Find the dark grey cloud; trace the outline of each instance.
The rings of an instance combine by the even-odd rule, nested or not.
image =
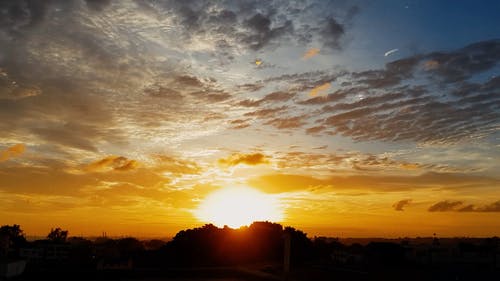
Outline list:
[[[404,208],[412,202],[412,200],[410,199],[403,199],[405,200],[401,200],[393,204],[393,206],[394,210],[399,211],[404,211]]]
[[[89,8],[96,11],[101,11],[107,7],[111,2],[111,0],[85,0],[86,3]]]
[[[444,200],[446,201],[441,201],[434,204],[428,208],[428,211],[431,212],[444,212],[449,211],[456,210],[456,208],[464,204],[463,203],[462,201],[452,201]]]
[[[435,75],[446,82],[454,82],[466,80],[475,74],[492,68],[497,65],[500,60],[500,39],[494,40],[484,41],[472,44],[456,51],[446,53],[444,52],[435,52],[425,56],[425,60],[434,62],[433,67],[428,71],[433,75]]]
[[[434,53],[418,55],[388,63],[384,70],[372,70],[350,74],[351,83],[349,87],[323,97],[317,97],[297,102],[302,105],[318,105],[330,103],[322,108],[323,124],[317,124],[311,132],[325,128],[331,128],[336,133],[361,141],[373,140],[394,141],[414,141],[424,143],[454,143],[488,136],[498,128],[500,122],[498,77],[494,76],[482,82],[469,82],[465,80],[497,67],[500,60],[498,56],[499,40],[492,40],[474,44],[458,50],[447,53]],[[432,69],[428,69],[426,64],[429,60],[434,62]]]
[[[336,48],[340,48],[340,40],[344,34],[345,30],[343,25],[337,22],[338,21],[334,18],[328,18],[324,24],[323,23],[323,28],[321,29],[320,34],[322,35],[322,39],[326,47],[327,46],[336,49]]]
[[[446,200],[442,201],[436,203],[430,207],[429,207],[428,211],[433,212],[438,212],[436,211],[443,212],[447,211],[466,212],[500,212],[500,200],[489,204],[477,206],[473,204],[469,204],[465,205],[463,201],[450,201]]]
[[[181,32],[181,39],[190,41],[198,37],[211,37],[213,42],[219,47],[218,54],[230,57],[237,49],[244,49],[256,51],[269,47],[275,47],[285,42],[300,44],[309,43],[316,41],[322,42],[325,48],[339,49],[342,45],[341,40],[345,32],[345,23],[351,20],[356,13],[351,13],[353,6],[337,5],[338,6],[328,4],[329,8],[325,8],[326,3],[316,3],[312,5],[307,1],[265,1],[250,0],[246,1],[148,1],[139,5],[155,10],[158,14],[166,13],[174,17],[176,24]],[[343,14],[337,11],[346,10]]]
[[[303,110],[316,120],[303,120],[304,124],[309,124],[305,132],[312,135],[338,134],[360,141],[380,140],[385,141],[401,141],[431,144],[451,144],[484,138],[496,132],[500,123],[500,79],[494,73],[500,66],[498,52],[500,40],[490,40],[472,44],[463,48],[447,52],[437,52],[415,55],[390,62],[382,69],[349,72],[340,70],[327,70],[281,75],[264,79],[251,84],[269,87],[286,83],[295,94],[292,100],[296,106],[289,106],[286,111],[279,112],[283,115],[292,115],[292,111]],[[336,90],[325,95],[309,98],[299,98],[308,96],[310,90],[329,82]],[[265,105],[265,99],[246,99],[238,102],[237,106],[261,108]],[[269,120],[263,120],[264,124],[270,124]]]
[[[15,33],[22,29],[34,26],[44,20],[48,7],[52,1],[21,0],[5,0],[0,2],[0,14],[2,15],[0,18],[0,28],[5,30],[10,33]]]

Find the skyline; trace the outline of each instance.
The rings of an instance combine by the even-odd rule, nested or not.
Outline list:
[[[180,230],[215,222],[197,215],[205,199],[223,189],[250,188],[278,205],[283,214],[281,224],[297,227],[311,236],[356,237],[476,236],[500,236],[500,32],[499,3],[495,1],[444,3],[429,1],[381,1],[376,4],[365,1],[113,1],[4,1],[0,2],[0,175],[0,215],[2,224],[19,224],[28,235],[45,235],[53,226],[70,230],[70,234],[97,235],[171,236]]]

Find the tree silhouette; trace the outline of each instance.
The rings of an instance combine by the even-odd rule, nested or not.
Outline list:
[[[4,256],[8,254],[9,248],[17,249],[21,247],[27,243],[24,234],[19,225],[15,224],[11,226],[9,225],[4,225],[0,227],[0,254]]]
[[[297,263],[306,258],[311,250],[311,242],[303,232],[290,227],[284,228],[281,224],[267,222],[254,222],[250,226],[237,229],[233,229],[226,226],[223,228],[219,228],[211,224],[198,228],[183,230],[177,233],[175,237],[163,247],[163,251],[169,255],[166,259],[173,264],[194,266],[201,265],[230,265],[268,261],[280,262],[283,258],[284,246],[284,237],[285,231],[289,233],[292,241],[292,263]]]
[[[51,229],[51,230],[47,237],[49,240],[55,243],[62,243],[66,242],[66,239],[68,235],[68,231],[66,230],[62,230],[62,229],[58,227],[59,228]]]

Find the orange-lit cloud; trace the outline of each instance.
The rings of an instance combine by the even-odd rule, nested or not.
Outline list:
[[[109,156],[100,160],[93,162],[86,166],[86,170],[92,172],[101,172],[113,170],[120,171],[126,171],[134,169],[138,167],[138,162],[121,156]]]
[[[315,87],[309,92],[309,96],[314,97],[318,95],[320,93],[327,90],[331,87],[331,83],[328,82],[321,85]]]
[[[24,144],[16,144],[2,151],[0,151],[0,162],[6,161],[13,157],[15,157],[24,153],[25,149],[26,149]]]
[[[420,175],[414,176],[378,175],[362,175],[358,174],[344,175],[336,175],[328,177],[315,177],[307,175],[293,174],[269,174],[249,179],[248,184],[261,190],[268,193],[279,193],[297,191],[305,191],[313,189],[317,190],[322,189],[333,191],[334,190],[359,190],[392,192],[422,189],[439,188],[445,190],[457,190],[464,186],[489,187],[494,185],[498,185],[498,180],[493,178],[480,177],[457,173],[425,173]],[[445,202],[429,209],[431,211],[441,210],[443,205],[447,205]],[[459,206],[455,204],[453,207]]]
[[[302,58],[304,59],[308,59],[313,57],[317,55],[320,51],[320,49],[318,48],[312,48],[308,50],[304,53],[304,54]]]
[[[424,69],[428,71],[428,70],[432,70],[438,67],[439,66],[439,62],[435,60],[429,60],[424,63]]]
[[[400,163],[400,167],[403,169],[410,170],[416,170],[421,168],[421,165],[417,163],[403,163],[401,165]]]
[[[269,163],[269,161],[265,155],[261,153],[242,154],[236,153],[234,154],[233,154],[227,158],[222,158],[218,160],[218,163],[225,166],[235,166],[240,164],[253,165],[265,164]]]

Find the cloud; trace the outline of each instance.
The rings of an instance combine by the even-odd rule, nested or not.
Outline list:
[[[444,178],[447,174],[439,174],[445,172],[452,172],[454,173],[467,172],[471,171],[466,169],[461,169],[452,165],[440,164],[427,164],[420,162],[409,162],[386,153],[379,154],[365,153],[357,151],[350,151],[327,153],[320,153],[308,151],[288,151],[286,152],[275,152],[274,159],[280,169],[297,169],[306,168],[316,170],[322,170],[326,169],[340,171],[347,171],[358,170],[374,172],[379,171],[385,171],[391,173],[410,173],[415,174],[418,172],[429,172],[426,177],[437,177]],[[315,150],[321,148],[325,149],[327,146],[311,147]]]
[[[423,165],[421,165],[417,163],[401,163],[400,165],[403,169],[410,170],[417,170],[423,167],[421,166]]]
[[[288,101],[294,97],[296,93],[290,92],[276,91],[278,92],[273,92],[268,94],[264,96],[261,100],[263,103],[276,102],[284,102]]]
[[[312,147],[312,149],[317,150],[321,150],[329,148],[328,147],[328,145],[324,145],[320,146]]]
[[[306,134],[313,135],[315,135],[323,131],[328,128],[325,126],[320,125],[322,126],[317,126],[311,127],[306,129]]]
[[[273,117],[275,114],[286,110],[288,108],[285,106],[280,106],[282,107],[267,108],[261,109],[254,111],[245,113],[244,116],[250,117],[265,118]]]
[[[345,30],[344,25],[340,24],[335,18],[331,17],[329,18],[328,18],[324,24],[322,29],[321,29],[320,33],[323,37],[321,38],[325,46],[335,49],[339,49],[341,45],[340,41],[343,36],[345,32]]]
[[[106,8],[111,2],[111,0],[85,0],[86,3],[89,8],[95,11],[99,11],[99,12]]]
[[[395,48],[397,49],[392,49],[384,53],[384,55],[385,57],[390,56],[390,55],[395,53],[399,51],[399,49]]]
[[[236,153],[231,155],[227,158],[222,158],[218,160],[218,163],[225,166],[235,166],[241,164],[251,165],[268,164],[269,162],[268,158],[263,154],[262,153],[258,153],[244,154]]]
[[[249,119],[236,119],[231,121],[228,123],[232,125],[231,129],[241,129],[249,127],[251,125],[247,122],[249,122]]]
[[[24,153],[24,152],[26,148],[24,144],[17,144],[0,151],[0,162],[6,161],[14,157],[16,157]]]
[[[297,116],[284,118],[278,118],[272,119],[264,123],[266,125],[270,125],[278,129],[293,129],[302,127],[305,124],[305,120],[306,116],[302,115],[301,116]]]
[[[455,211],[462,212],[500,212],[500,200],[490,204],[479,206],[477,206],[473,204],[469,204]]]
[[[428,208],[428,211],[431,212],[443,212],[456,210],[456,208],[464,204],[463,203],[462,201],[452,201],[444,200],[446,201],[441,201],[436,203]]]
[[[439,211],[440,212],[450,211],[461,212],[483,212],[487,213],[492,212],[500,212],[500,200],[486,205],[477,206],[473,204],[469,204],[465,205],[463,201],[452,201],[444,200],[446,201],[441,201],[429,207],[428,211],[433,212]]]
[[[273,92],[266,95],[262,98],[257,100],[254,100],[246,99],[238,102],[237,105],[245,107],[257,107],[265,104],[283,102],[289,101],[291,99],[296,95],[295,93],[279,91],[275,92]]]
[[[353,88],[355,89],[343,90],[339,90],[334,93],[326,95],[319,96],[313,97],[304,101],[297,102],[299,103],[297,104],[306,105],[321,105],[327,103],[337,102],[343,99],[344,99],[350,95],[353,95],[357,93],[361,90],[367,90],[365,89],[357,89]]]
[[[410,199],[403,199],[405,200],[401,200],[393,204],[393,206],[394,210],[399,211],[404,211],[404,208],[412,202],[412,200]]]
[[[148,168],[151,170],[157,171],[161,173],[166,173],[164,172],[170,173],[177,176],[187,174],[185,175],[189,175],[200,174],[203,170],[201,166],[197,163],[188,159],[185,159],[169,155],[155,155],[152,157],[154,160],[153,166]]]
[[[132,170],[137,168],[139,164],[136,160],[132,160],[121,156],[108,156],[104,158],[88,164],[85,168],[86,171],[93,172],[118,171],[127,171]]]
[[[341,45],[341,39],[345,32],[345,26],[339,21],[348,21],[353,15],[349,8],[336,4],[336,12],[334,16],[332,9],[324,7],[327,3],[318,3],[314,5],[304,2],[258,1],[253,0],[241,2],[209,2],[171,1],[158,3],[150,1],[140,4],[156,14],[166,14],[171,17],[179,35],[176,40],[187,49],[215,49],[215,55],[232,58],[242,51],[258,51],[268,48],[275,48],[285,43],[294,44],[301,44],[321,41],[325,47],[339,49]],[[340,18],[337,16],[341,10],[346,10],[345,16]]]
[[[482,187],[489,187],[493,185],[498,184],[498,180],[489,178],[475,177],[462,174],[426,173],[414,176],[404,175],[400,176],[394,175],[382,175],[378,174],[368,175],[353,174],[349,175],[334,175],[319,177],[297,174],[280,174],[278,173],[265,175],[249,179],[247,183],[267,193],[278,193],[296,191],[306,191],[311,189],[327,191],[346,190],[359,190],[383,192],[396,192],[412,190],[435,189],[447,189],[456,190],[471,187],[477,188]],[[453,201],[444,201],[444,203],[436,204],[438,206],[432,208],[433,212],[452,204],[452,208],[462,205]]]
[[[46,160],[35,165],[0,166],[0,192],[12,194],[39,194],[68,196],[83,199],[90,199],[95,195],[107,195],[104,199],[112,205],[126,197],[142,197],[157,200],[167,200],[169,190],[174,190],[178,185],[184,187],[198,184],[197,179],[192,179],[193,175],[199,175],[202,171],[202,167],[195,163],[184,159],[167,155],[153,155],[140,162],[120,156],[109,156],[90,163],[77,165],[74,161]],[[197,190],[191,195],[196,196]]]
[[[479,208],[474,209],[475,211],[484,212],[500,212],[500,200],[493,203],[483,206],[477,207]]]
[[[0,27],[7,29],[10,33],[12,35],[16,34],[20,29],[24,29],[32,27],[38,24],[44,20],[46,15],[49,4],[48,1],[37,1],[21,0],[17,1],[8,0],[0,2],[0,10],[2,13],[2,19],[0,19]]]
[[[327,90],[331,87],[331,83],[328,82],[321,85],[315,87],[309,92],[309,96],[314,97],[316,97],[318,94]]]
[[[277,193],[299,191],[307,190],[319,186],[324,186],[326,182],[323,180],[314,178],[314,177],[302,175],[284,174],[273,174],[269,175],[265,175],[253,178],[251,178],[248,182],[249,185],[257,188],[264,192],[269,193]]]
[[[320,51],[320,49],[316,48],[312,48],[308,50],[307,50],[302,57],[304,59],[308,59],[313,57],[317,55]]]
[[[493,76],[471,82],[463,82],[473,77],[478,77],[482,73],[496,69],[500,62],[498,51],[500,47],[500,40],[491,40],[472,44],[460,49],[448,52],[435,52],[410,56],[387,63],[384,69],[375,69],[336,75],[347,82],[339,83],[339,88],[336,92],[323,96],[318,96],[296,102],[296,104],[309,107],[309,111],[318,110],[317,106],[323,106],[315,117],[320,121],[308,132],[315,135],[336,134],[351,138],[356,141],[369,141],[373,140],[397,142],[413,142],[433,145],[456,144],[485,138],[495,132],[499,124],[498,97],[494,92],[500,85],[498,77]],[[299,81],[305,85],[312,80],[312,73],[276,77],[280,80]],[[317,87],[309,91],[314,95],[318,94]],[[431,70],[428,65],[429,61],[433,61]],[[326,77],[323,72],[315,75]],[[439,92],[432,85],[440,88]]]
[[[461,49],[447,53],[443,52],[436,52],[428,54],[423,58],[428,61],[433,61],[430,68],[428,63],[425,64],[428,71],[435,75],[444,82],[448,83],[466,80],[473,75],[495,67],[500,60],[500,39],[496,39],[492,40],[478,42],[467,46]]]

